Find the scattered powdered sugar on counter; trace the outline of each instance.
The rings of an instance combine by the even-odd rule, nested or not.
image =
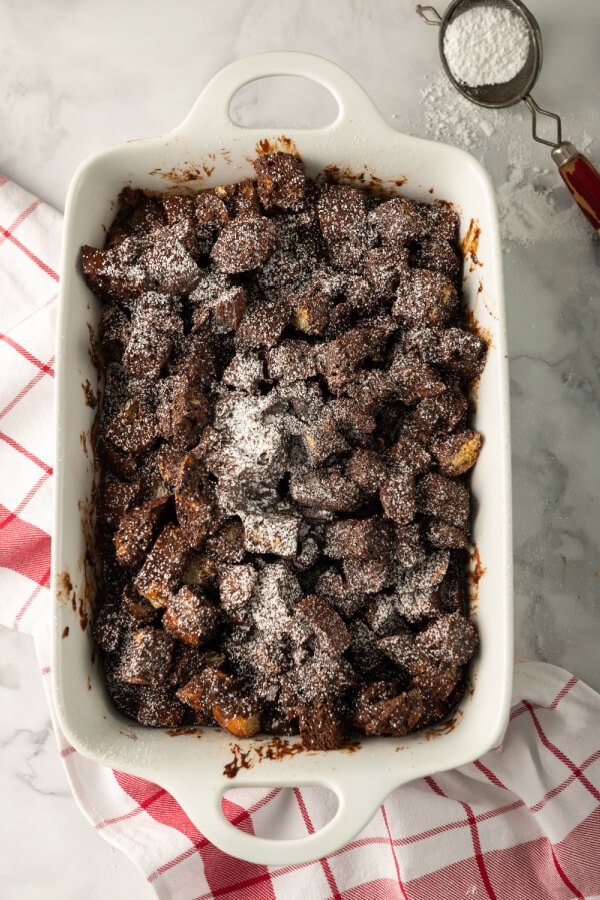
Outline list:
[[[427,134],[433,139],[457,145],[466,150],[473,151],[485,147],[495,134],[506,127],[507,115],[515,118],[515,110],[496,110],[477,107],[460,94],[456,90],[444,75],[437,75],[421,92],[422,107]]]
[[[457,80],[469,86],[491,85],[509,82],[521,71],[527,60],[530,44],[528,28],[523,18],[509,9],[492,6],[475,6],[450,21],[444,36],[444,54],[450,70]]]
[[[478,107],[459,94],[442,73],[428,79],[421,93],[421,109],[426,135],[432,139],[458,146],[479,158],[491,173],[495,184],[502,240],[525,246],[542,243],[555,244],[569,244],[571,256],[588,252],[591,232],[583,216],[570,197],[550,156],[549,149],[541,148],[531,140],[529,114],[522,105],[498,110]],[[563,117],[563,130],[583,153],[588,153],[593,161],[598,159],[598,144],[588,135],[577,131],[581,126],[581,115],[568,114]],[[600,132],[600,116],[590,110],[585,125],[592,133]],[[505,242],[505,252],[510,249]]]
[[[570,259],[587,254],[592,233],[585,219],[567,191],[555,166],[550,159],[548,167],[536,165],[533,160],[539,155],[519,134],[512,133],[508,140],[508,167],[506,181],[496,186],[496,192],[502,239],[524,246],[539,244],[568,245]]]

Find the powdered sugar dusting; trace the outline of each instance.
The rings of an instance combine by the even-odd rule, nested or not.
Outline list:
[[[568,244],[570,254],[580,258],[588,251],[591,234],[589,227],[566,191],[555,167],[548,156],[548,164],[538,164],[542,150],[529,139],[530,118],[521,105],[499,110],[478,107],[459,94],[442,73],[430,78],[420,93],[426,134],[432,139],[456,145],[478,156],[490,169],[495,177],[501,233],[504,241],[526,246],[539,243]],[[563,119],[563,132],[568,133],[582,151],[593,155],[594,142],[588,133],[580,133],[580,116],[566,115]],[[588,116],[588,127],[600,127],[599,115],[590,109]],[[509,164],[506,172],[498,171],[497,162],[502,153],[508,156]],[[510,246],[505,243],[504,252],[510,252]]]
[[[169,226],[152,224],[121,250],[123,269],[109,281],[100,270],[107,251],[85,248],[84,274],[112,310],[102,334],[111,358],[102,435],[108,467],[127,483],[134,478],[140,483],[126,509],[111,510],[110,533],[101,536],[106,580],[98,633],[116,700],[145,725],[218,724],[243,738],[263,729],[301,734],[307,747],[338,748],[352,726],[377,734],[400,734],[442,717],[450,708],[438,704],[444,683],[429,671],[409,697],[401,694],[411,681],[375,648],[376,638],[407,632],[413,637],[446,611],[441,592],[450,593],[459,568],[446,575],[454,549],[467,543],[469,509],[450,533],[461,499],[447,479],[429,483],[437,463],[424,448],[415,467],[415,451],[399,438],[412,421],[416,446],[463,423],[467,411],[466,386],[479,367],[485,344],[473,334],[477,353],[465,354],[460,341],[457,216],[444,201],[421,205],[407,198],[385,200],[348,185],[312,183],[298,177],[286,192],[285,174],[290,161],[278,154],[258,166],[263,207],[263,216],[252,181],[223,187],[220,192],[227,214],[205,247],[204,220],[195,203],[168,201]],[[128,268],[142,261],[150,285],[127,283]],[[382,692],[365,680],[390,677]],[[434,544],[425,526],[440,520]],[[423,329],[440,340],[417,340]],[[120,682],[140,688],[132,698]],[[412,350],[403,346],[412,326]]]
[[[214,425],[219,434],[218,449],[211,458],[212,469],[219,475],[218,495],[221,508],[229,514],[244,514],[249,511],[259,513],[277,501],[276,485],[285,472],[287,459],[285,431],[275,414],[266,415],[270,401],[266,398],[232,393],[224,395],[218,402],[215,411]]]
[[[509,82],[522,70],[527,60],[530,46],[529,30],[522,16],[508,9],[491,6],[474,6],[451,20],[444,35],[444,52],[449,68],[456,79],[470,86],[490,85]]]
[[[467,150],[473,151],[485,148],[488,144],[489,140],[497,135],[500,129],[507,127],[507,121],[520,114],[513,109],[503,110],[486,109],[478,107],[459,94],[444,75],[439,74],[430,80],[421,93],[422,105],[426,132],[433,139],[455,144]]]

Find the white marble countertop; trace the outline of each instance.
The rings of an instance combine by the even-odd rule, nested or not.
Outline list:
[[[600,477],[599,365],[600,327],[600,244],[570,204],[546,149],[530,141],[526,110],[484,113],[457,101],[440,80],[435,34],[416,19],[412,0],[173,0],[168,5],[151,0],[105,0],[101,3],[32,2],[0,5],[0,171],[61,209],[72,171],[87,154],[120,140],[164,132],[182,120],[209,76],[235,57],[262,50],[309,50],[336,60],[360,81],[395,128],[463,145],[486,163],[497,187],[503,230],[508,316],[513,426],[516,652],[561,664],[600,690],[598,647],[600,640],[600,549],[598,508]],[[11,816],[0,816],[0,890],[3,900],[147,897],[151,892],[129,861],[117,854],[89,828],[72,802],[54,746],[32,647],[27,638],[2,631],[0,635],[0,795]],[[529,0],[544,32],[545,62],[535,99],[565,115],[566,137],[581,144],[600,165],[599,53],[600,5],[596,0]],[[320,124],[332,108],[313,92],[285,84],[260,95],[250,88],[237,106],[242,122],[262,113],[261,124]]]

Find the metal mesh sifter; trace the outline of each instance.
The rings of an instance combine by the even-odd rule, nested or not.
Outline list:
[[[556,114],[541,108],[531,95],[542,65],[543,53],[541,32],[537,21],[521,0],[453,0],[442,17],[433,6],[417,5],[416,12],[427,25],[439,26],[439,50],[442,63],[447,76],[458,91],[469,100],[481,106],[491,108],[504,108],[523,101],[532,113],[532,137],[538,142],[553,148],[551,154],[566,185],[577,203],[598,233],[600,233],[600,175],[589,160],[570,142],[562,140],[561,118]],[[528,55],[520,71],[509,81],[493,84],[469,85],[456,78],[449,66],[444,50],[447,27],[460,16],[475,7],[493,7],[507,9],[519,17],[526,26],[529,37]],[[555,121],[556,137],[554,141],[542,137],[538,132],[538,121],[542,116]]]

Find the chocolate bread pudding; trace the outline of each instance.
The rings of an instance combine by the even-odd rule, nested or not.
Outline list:
[[[101,650],[108,689],[119,711],[146,726],[219,725],[235,736],[300,734],[307,749],[338,749],[351,733],[402,736],[444,719],[462,698],[466,667],[477,648],[477,633],[468,616],[464,581],[470,528],[469,471],[477,460],[482,437],[468,426],[468,384],[483,370],[486,343],[465,327],[456,213],[447,202],[417,203],[403,196],[386,197],[342,183],[317,183],[307,177],[301,160],[288,153],[269,153],[254,160],[256,178],[192,194],[123,190],[103,249],[82,247],[83,276],[102,304],[100,345],[105,385],[97,422],[96,447],[101,466],[97,537],[101,573],[94,636]]]

